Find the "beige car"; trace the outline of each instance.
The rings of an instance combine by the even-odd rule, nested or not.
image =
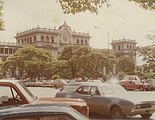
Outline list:
[[[16,80],[0,80],[0,108],[8,106],[8,107],[19,106],[25,104],[31,104],[50,103],[63,103],[69,105],[74,108],[78,111],[84,115],[88,117],[89,115],[89,109],[86,102],[85,101],[81,99],[65,98],[61,98],[43,97],[37,97],[32,94],[20,81]]]
[[[141,115],[143,119],[144,118],[150,118],[155,111],[155,99],[149,99],[148,96],[139,96],[141,94],[133,94],[128,91],[127,91],[120,85],[119,84],[97,83],[91,82],[93,83],[86,83],[82,84],[73,91],[72,92],[70,91],[63,90],[57,93],[56,96],[56,97],[63,98],[78,98],[82,99],[86,101],[88,106],[89,106],[90,114],[92,113],[104,115],[108,115],[115,119],[121,119],[127,117],[125,116],[130,116]]]
[[[52,103],[53,104],[34,104],[26,105],[18,107],[11,108],[5,109],[0,110],[0,119],[3,120],[88,120],[88,118],[87,118],[69,106],[68,105]]]

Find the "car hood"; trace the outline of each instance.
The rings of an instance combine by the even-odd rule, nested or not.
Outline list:
[[[52,102],[53,103],[61,103],[64,104],[62,103],[69,105],[74,105],[83,106],[87,106],[86,102],[85,101],[81,99],[67,98],[59,98],[45,97],[41,97],[37,99],[33,104],[47,103],[47,104]]]
[[[123,94],[119,94],[107,95],[110,97],[114,97],[127,100],[133,102],[135,104],[139,104],[151,102],[151,103],[155,104],[155,96],[153,92],[127,92]]]

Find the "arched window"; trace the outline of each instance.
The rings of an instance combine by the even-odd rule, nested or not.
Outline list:
[[[129,49],[129,46],[127,44],[127,49]]]
[[[26,43],[29,43],[29,39],[28,37]]]
[[[54,43],[54,37],[51,37],[51,42]]]
[[[23,38],[21,41],[22,45],[24,42]]]
[[[35,35],[33,39],[35,43],[36,40],[36,36]]]
[[[118,50],[122,49],[121,48],[119,44],[118,46]]]
[[[77,39],[76,42],[77,45],[79,45],[79,39]]]
[[[116,46],[113,46],[113,50],[117,49],[116,48]]]
[[[81,40],[81,45],[83,45],[83,40]]]
[[[85,45],[88,45],[88,43],[86,39],[85,41]]]
[[[30,43],[32,43],[32,37],[30,37]]]
[[[43,42],[44,40],[44,36],[41,36],[41,40],[39,40]]]
[[[46,38],[46,42],[49,42],[49,37],[47,36]]]
[[[124,45],[122,45],[122,49],[124,49]]]

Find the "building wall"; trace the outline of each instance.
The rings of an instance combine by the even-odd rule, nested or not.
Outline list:
[[[90,37],[89,33],[83,33],[72,31],[70,26],[67,25],[65,21],[64,24],[57,29],[56,28],[52,29],[48,28],[41,28],[38,26],[35,28],[25,31],[18,33],[17,33],[15,37],[16,39],[17,44],[23,45],[27,44],[31,44],[35,46],[36,47],[47,49],[54,57],[57,57],[58,55],[61,51],[66,45],[81,45],[90,46]]]
[[[122,56],[124,56],[128,57],[133,58],[133,59],[135,63],[135,67],[136,65],[136,44],[137,44],[135,40],[127,39],[123,38],[125,39],[116,40],[112,40],[111,46],[112,44],[112,49],[115,51],[117,59],[118,58]]]
[[[58,55],[61,51],[66,45],[81,45],[90,46],[90,37],[89,33],[83,33],[72,31],[71,27],[66,24],[66,22],[62,25],[57,29],[54,27],[54,29],[46,28],[42,28],[38,26],[35,28],[31,29],[21,32],[17,32],[16,37],[15,35],[16,41],[16,43],[4,42],[0,42],[0,59],[1,61],[5,59],[11,54],[14,54],[16,50],[17,50],[23,47],[24,45],[29,44],[30,44],[36,47],[45,49],[50,52],[53,57],[57,58]]]

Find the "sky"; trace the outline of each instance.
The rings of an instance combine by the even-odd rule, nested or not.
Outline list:
[[[108,32],[109,34],[109,41],[116,40],[125,38],[128,39],[136,40],[138,46],[144,46],[153,43],[145,37],[149,34],[153,34],[153,31],[155,31],[155,11],[145,10],[141,8],[136,4],[127,0],[111,0],[111,7],[107,8],[108,7],[104,6],[100,9],[98,15],[92,14],[88,12],[73,15],[71,14],[67,15],[63,14],[63,12],[59,4],[58,0],[4,0],[3,9],[4,14],[3,19],[5,22],[5,31],[0,32],[0,42],[15,42],[15,38],[16,33],[35,27],[38,25],[41,27],[52,28],[56,27],[57,28],[63,24],[65,20],[69,26],[74,30],[78,32],[85,32],[85,33],[89,32],[91,36],[90,46],[97,48],[108,48]],[[95,28],[96,25],[99,28]]]

